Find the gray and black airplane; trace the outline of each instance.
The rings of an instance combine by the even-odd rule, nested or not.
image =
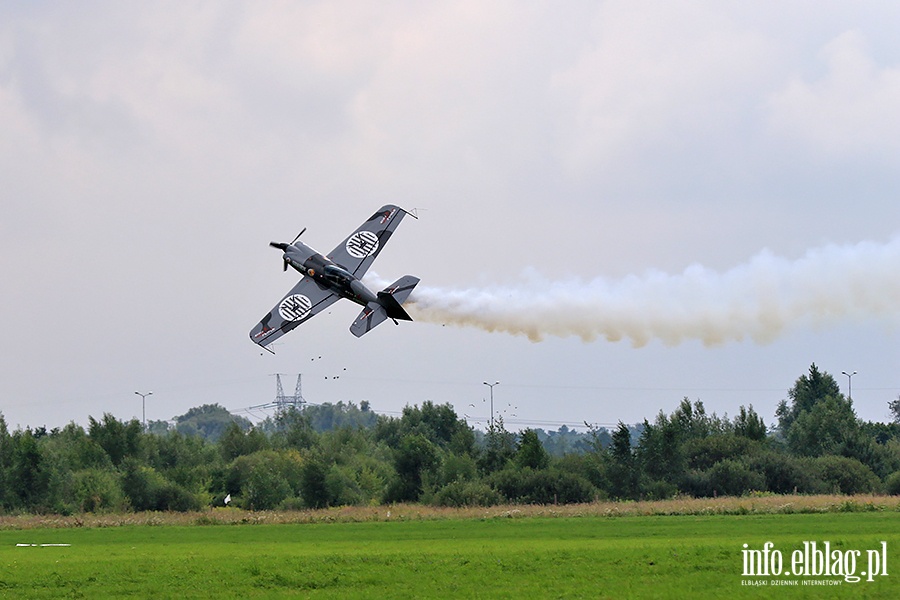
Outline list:
[[[406,275],[378,293],[371,292],[360,280],[388,241],[407,212],[393,204],[381,208],[329,254],[324,256],[298,240],[306,228],[290,243],[271,242],[270,246],[283,251],[284,271],[290,266],[302,274],[302,278],[250,333],[252,341],[264,347],[328,307],[341,298],[346,298],[364,307],[349,329],[355,336],[360,337],[388,318],[396,323],[400,320],[412,321],[402,305],[419,281],[417,277]]]

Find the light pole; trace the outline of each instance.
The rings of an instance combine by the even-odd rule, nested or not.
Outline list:
[[[852,376],[858,373],[855,370],[851,373],[847,373],[846,371],[842,371],[842,374],[846,375],[848,378],[848,399],[852,401]]]
[[[143,428],[146,432],[146,420],[145,405],[145,401],[146,397],[152,395],[152,391],[146,393],[142,393],[138,391],[133,392],[142,397],[142,414]]]
[[[490,424],[492,430],[493,428],[494,421],[493,408],[493,390],[494,386],[499,385],[499,381],[494,382],[496,383],[491,384],[487,382],[483,382],[483,384],[489,386],[490,390],[490,411],[491,409]]]

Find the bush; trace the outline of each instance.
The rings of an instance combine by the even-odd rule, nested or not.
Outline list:
[[[900,471],[897,471],[888,476],[885,481],[885,492],[890,495],[900,495]]]
[[[609,487],[609,482],[606,474],[604,461],[594,453],[580,455],[574,454],[568,454],[555,460],[555,467],[560,470],[581,476],[599,490],[603,490]]]
[[[780,494],[803,493],[818,493],[825,490],[825,485],[805,463],[806,459],[800,459],[773,451],[766,451],[744,459],[751,469],[763,475],[765,479],[766,490]]]
[[[156,498],[156,508],[153,510],[186,512],[199,510],[204,506],[199,496],[180,486],[174,483],[167,482],[167,484],[158,490]]]
[[[554,502],[565,503],[583,503],[592,502],[597,496],[597,489],[584,478],[580,476],[555,470],[549,470],[544,472],[553,478],[553,482],[552,489],[554,493]]]
[[[113,472],[96,469],[86,469],[73,473],[72,486],[72,495],[76,509],[80,512],[91,512],[114,511],[123,510],[125,503],[125,498],[116,476]]]
[[[158,491],[166,485],[166,481],[155,469],[141,465],[137,461],[130,459],[125,462],[125,468],[122,477],[122,490],[127,497],[132,508],[137,511],[152,510],[157,510],[157,499]]]
[[[727,459],[717,462],[709,471],[709,484],[714,494],[732,496],[740,496],[747,492],[764,490],[766,484],[764,476],[754,471],[743,461]]]
[[[122,490],[127,497],[133,509],[137,511],[182,511],[199,510],[202,504],[199,498],[184,488],[167,480],[153,468],[140,465],[130,457],[124,460],[125,471],[122,477]]]
[[[514,469],[508,468],[490,475],[487,482],[501,494],[508,502],[542,504],[573,503],[591,502],[596,496],[597,490],[586,479],[581,476],[552,469],[533,470],[529,468]]]
[[[820,457],[810,460],[810,464],[819,477],[825,484],[830,492],[850,495],[854,494],[871,492],[880,486],[880,481],[871,469],[856,459],[832,455]]]
[[[712,487],[710,483],[710,475],[708,471],[701,471],[693,469],[686,473],[681,486],[682,491],[694,497],[704,497],[713,496]]]
[[[464,481],[458,480],[447,484],[435,493],[432,500],[432,504],[439,506],[459,507],[478,506],[489,506],[501,503],[502,499],[501,495],[487,484],[479,481]]]
[[[307,507],[303,499],[297,496],[293,496],[285,499],[277,506],[278,510],[287,511],[299,511],[305,509]]]
[[[748,438],[731,434],[709,436],[705,438],[696,438],[688,440],[684,446],[684,451],[687,457],[689,467],[702,470],[710,469],[717,463],[726,459],[736,459],[746,454],[751,443]]]
[[[662,500],[674,497],[678,494],[678,487],[673,483],[661,480],[653,481],[641,481],[641,493],[642,499],[651,500]]]
[[[225,486],[228,493],[243,496],[245,507],[256,510],[273,508],[289,496],[299,494],[301,487],[303,460],[296,450],[284,450],[280,451],[262,450],[249,455],[240,456],[232,461],[225,479]]]
[[[284,480],[276,469],[269,465],[262,464],[255,467],[251,472],[242,490],[244,508],[251,510],[268,510],[276,508],[279,504],[292,495],[292,491],[288,483]]]
[[[328,470],[325,477],[325,484],[329,499],[329,504],[334,506],[349,505],[358,505],[365,504],[364,494],[354,477],[355,473],[348,467],[336,465],[332,465]]]
[[[440,485],[444,485],[458,481],[467,481],[476,479],[478,473],[476,461],[469,455],[465,454],[460,455],[454,454],[447,454],[438,470],[437,480]]]

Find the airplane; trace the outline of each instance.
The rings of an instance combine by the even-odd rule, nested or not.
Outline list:
[[[397,325],[399,320],[413,321],[402,306],[420,280],[408,274],[377,293],[372,292],[360,280],[382,250],[405,215],[410,213],[397,206],[387,205],[378,210],[329,254],[324,256],[298,240],[306,228],[289,243],[270,242],[270,246],[283,251],[283,264],[285,272],[290,265],[303,277],[266,316],[250,332],[251,341],[270,351],[268,345],[342,298],[348,299],[364,307],[362,311],[350,327],[350,332],[359,338],[390,317]]]

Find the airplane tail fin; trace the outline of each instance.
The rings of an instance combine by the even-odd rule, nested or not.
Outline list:
[[[350,330],[356,337],[360,337],[387,319],[411,321],[413,320],[401,305],[407,299],[420,280],[416,277],[407,275],[401,278],[377,294],[378,300],[368,303],[351,326]]]
[[[402,307],[402,303],[405,302],[415,287],[420,282],[418,278],[408,275],[398,280],[377,294],[380,304],[385,308],[388,317],[397,320],[403,320],[412,321],[412,319]]]

